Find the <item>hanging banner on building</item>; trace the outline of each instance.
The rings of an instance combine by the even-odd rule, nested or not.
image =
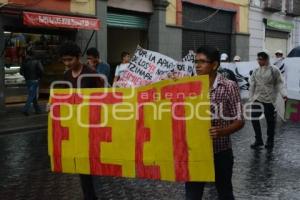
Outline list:
[[[30,26],[45,27],[56,27],[67,28],[78,29],[95,30],[99,30],[100,26],[100,21],[97,19],[90,18],[74,17],[70,16],[54,15],[41,13],[25,12],[23,14],[23,21],[24,25]]]
[[[117,87],[124,87],[122,88],[130,87],[134,87],[143,86],[160,81],[161,80],[167,79],[169,74],[175,74],[179,77],[190,76],[192,75],[194,71],[193,56],[191,52],[187,55],[183,61],[179,62],[171,58],[160,53],[144,49],[138,46],[129,64],[127,69],[125,69],[119,79],[114,85]]]
[[[55,172],[88,174],[106,176],[116,176],[121,177],[154,179],[172,181],[200,181],[209,182],[214,181],[214,168],[212,143],[209,133],[211,120],[209,114],[210,106],[209,99],[209,81],[207,76],[197,76],[174,81],[167,80],[154,84],[137,88],[122,88],[80,89],[75,90],[57,89],[51,91],[51,108],[48,126],[48,148],[51,161],[51,169]]]

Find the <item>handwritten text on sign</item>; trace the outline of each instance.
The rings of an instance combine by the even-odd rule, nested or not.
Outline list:
[[[177,77],[192,76],[192,74],[195,74],[194,61],[195,54],[191,52],[186,56],[185,56],[181,62],[179,62],[165,55],[152,51],[144,49],[138,46],[128,66],[121,75],[119,80],[115,84],[116,86],[121,87],[132,87],[143,86],[163,80],[167,78],[169,74],[173,74]]]
[[[175,82],[170,80],[163,81],[155,84],[139,88],[95,89],[54,90],[51,100],[51,110],[49,118],[48,144],[52,170],[56,172],[74,173],[137,178],[144,178],[175,181],[214,181],[213,153],[211,141],[208,131],[210,127],[210,119],[208,111],[210,107],[208,96],[208,76],[181,79]],[[201,120],[194,115],[196,113],[208,120]]]

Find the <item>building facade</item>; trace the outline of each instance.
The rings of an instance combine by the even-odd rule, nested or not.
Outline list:
[[[86,49],[91,37],[95,31],[99,29],[100,23],[95,14],[95,0],[76,0],[72,1],[50,0],[41,0],[37,1],[27,0],[0,0],[0,47],[1,51],[0,68],[0,111],[3,112],[7,103],[13,103],[24,102],[27,94],[25,82],[24,78],[20,74],[20,67],[28,49],[31,49],[35,56],[41,60],[45,69],[45,73],[41,82],[41,93],[49,93],[49,86],[55,80],[61,79],[65,70],[63,65],[60,62],[57,53],[57,48],[64,40],[71,40],[75,41],[81,46],[83,50]]]
[[[249,58],[252,60],[256,59],[256,53],[264,49],[269,51],[272,56],[274,56],[275,51],[279,50],[279,49],[283,51],[285,55],[293,48],[296,46],[299,46],[300,34],[299,18],[296,17],[300,15],[300,1],[296,0],[278,0],[274,1],[270,0],[263,1],[259,0],[251,0],[250,3],[249,20],[250,42]]]
[[[203,0],[123,0],[98,0],[97,9],[99,19],[103,22],[100,30],[98,33],[97,45],[101,50],[102,58],[110,63],[116,63],[116,59],[120,59],[119,56],[121,49],[126,50],[129,46],[129,51],[132,52],[136,45],[140,45],[151,50],[157,51],[177,59],[181,59],[189,50],[195,50],[201,45],[211,44],[216,46],[223,52],[228,54],[232,58],[237,53],[247,61],[249,54],[249,40],[248,17],[249,4],[247,0],[221,0],[217,1]],[[124,45],[119,44],[124,42]]]
[[[74,0],[70,1],[50,0],[33,1],[29,0],[0,0],[0,9],[1,13],[0,24],[0,32],[3,36],[0,45],[5,51],[1,65],[7,68],[1,67],[0,105],[13,100],[21,101],[25,98],[24,94],[19,100],[13,95],[25,92],[24,88],[12,89],[7,85],[9,81],[6,72],[14,74],[14,64],[20,64],[19,53],[22,46],[28,46],[28,40],[35,44],[43,43],[45,39],[50,41],[49,50],[64,39],[71,39],[76,41],[84,50],[89,47],[94,46],[99,49],[101,59],[111,64],[113,74],[116,65],[121,61],[120,55],[124,50],[132,54],[138,45],[151,50],[159,52],[179,60],[190,50],[195,50],[202,45],[213,45],[219,48],[221,52],[227,53],[231,58],[238,54],[244,60],[248,60],[249,54],[249,30],[248,25],[249,5],[248,0],[220,0],[216,1],[206,0]],[[23,18],[24,11],[30,12],[83,17],[88,18],[96,17],[101,22],[100,29],[96,31],[84,30],[80,28],[46,27],[35,27],[24,25]],[[45,83],[45,90],[52,81],[57,79],[57,75],[62,73],[63,67],[57,63],[51,63],[50,59],[55,60],[55,56],[43,59],[50,62],[45,64],[49,67],[46,73],[53,75]],[[39,54],[49,54],[39,45],[35,51]],[[14,87],[19,83],[13,83]],[[12,93],[13,98],[9,99]]]
[[[217,1],[201,0],[170,0],[171,7],[168,8],[167,19],[167,25],[176,25],[182,29],[182,55],[186,54],[190,50],[194,50],[201,45],[213,45],[219,48],[222,53],[227,53],[231,59],[237,54],[247,61],[249,53],[248,51],[249,47],[248,12],[248,0],[221,0]]]

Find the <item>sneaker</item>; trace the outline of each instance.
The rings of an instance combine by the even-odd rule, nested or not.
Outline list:
[[[250,146],[252,149],[256,149],[261,147],[265,144],[261,141],[261,142],[254,141],[256,142],[254,143]]]
[[[274,145],[274,142],[267,142],[267,144],[265,146],[266,149],[273,149]]]
[[[29,116],[29,113],[25,111],[21,112],[26,116]]]

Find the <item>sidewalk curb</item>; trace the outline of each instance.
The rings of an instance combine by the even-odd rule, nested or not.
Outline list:
[[[27,131],[40,130],[47,129],[48,125],[39,125],[35,126],[28,126],[22,127],[12,128],[4,130],[0,130],[0,135],[6,135],[14,133],[27,132]]]

